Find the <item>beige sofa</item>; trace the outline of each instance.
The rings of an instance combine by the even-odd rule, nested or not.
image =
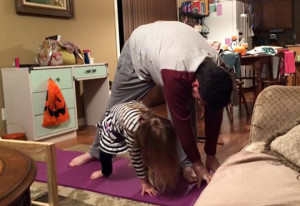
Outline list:
[[[233,206],[260,205],[300,205],[300,138],[300,120],[300,87],[272,86],[262,91],[258,97],[255,104],[251,123],[249,143],[243,150],[227,159],[215,173],[210,184],[204,190],[195,203],[196,206],[204,206],[209,205],[224,206],[229,205]],[[272,155],[263,152],[266,144],[269,145],[268,150]],[[278,144],[283,149],[276,150]],[[295,165],[290,163],[294,161]],[[288,153],[280,152],[284,151]]]

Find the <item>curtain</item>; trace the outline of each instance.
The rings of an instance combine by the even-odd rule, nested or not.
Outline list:
[[[122,0],[122,10],[124,37],[124,42],[127,40],[134,29],[141,25],[153,22],[160,20],[177,20],[177,0]]]
[[[117,5],[122,7],[118,8],[119,14],[120,48],[122,48],[125,42],[130,36],[133,30],[139,26],[145,24],[154,22],[160,20],[171,20],[176,21],[178,20],[177,15],[177,0],[119,0]],[[143,103],[148,106],[152,106],[164,103],[164,98],[161,89],[156,86],[142,99]]]

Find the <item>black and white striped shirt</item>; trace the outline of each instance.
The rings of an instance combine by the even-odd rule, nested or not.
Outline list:
[[[146,169],[143,163],[141,154],[140,149],[135,146],[135,139],[134,134],[137,129],[139,125],[140,115],[139,109],[133,108],[130,105],[138,103],[135,101],[130,101],[130,102],[119,104],[114,106],[107,111],[105,117],[102,122],[98,124],[100,136],[100,150],[106,153],[115,155],[115,154],[124,152],[128,150],[131,158],[131,161],[134,167],[136,175],[140,178],[146,178]]]

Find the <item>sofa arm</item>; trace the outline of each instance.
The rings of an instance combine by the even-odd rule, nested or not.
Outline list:
[[[265,141],[268,137],[272,136],[286,128],[290,125],[294,125],[296,120],[300,118],[300,87],[294,86],[270,86],[263,90],[258,96],[255,103],[253,113],[251,125],[250,130],[250,142]]]

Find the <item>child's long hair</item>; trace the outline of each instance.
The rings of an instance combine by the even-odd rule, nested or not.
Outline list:
[[[136,138],[137,147],[140,148],[144,164],[148,169],[148,178],[151,183],[155,187],[161,192],[170,192],[175,189],[177,179],[180,166],[179,165],[179,160],[177,150],[177,138],[172,125],[169,120],[158,116],[154,114],[146,107],[140,104],[132,106],[139,109],[141,117],[140,121],[140,125],[135,134]]]

